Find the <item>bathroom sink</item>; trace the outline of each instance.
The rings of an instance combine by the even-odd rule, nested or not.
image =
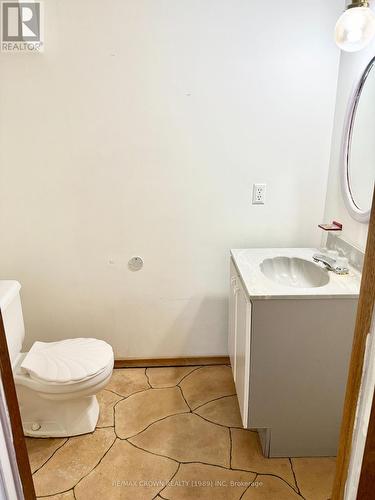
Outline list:
[[[295,257],[277,256],[276,257],[264,259],[260,266],[261,271],[266,277],[279,284],[300,288],[314,288],[326,285],[329,281],[329,276],[328,271],[320,267],[316,264],[304,259]]]

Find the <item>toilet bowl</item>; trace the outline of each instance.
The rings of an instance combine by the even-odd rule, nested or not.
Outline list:
[[[68,437],[92,432],[95,428],[99,415],[99,407],[96,394],[106,386],[112,374],[114,361],[113,351],[110,345],[103,341],[91,338],[68,339],[55,342],[35,342],[28,353],[21,352],[24,335],[24,326],[20,296],[20,284],[15,281],[0,281],[0,304],[17,393],[24,432],[26,436],[43,437]]]

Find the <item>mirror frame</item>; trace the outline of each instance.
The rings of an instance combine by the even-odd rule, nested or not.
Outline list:
[[[368,76],[375,64],[375,57],[373,57],[367,65],[360,78],[356,86],[349,102],[346,118],[344,124],[341,152],[341,187],[342,193],[346,207],[350,215],[356,220],[362,223],[369,222],[371,207],[367,210],[361,210],[355,202],[350,185],[350,156],[352,139],[356,113],[362,92],[364,86]]]

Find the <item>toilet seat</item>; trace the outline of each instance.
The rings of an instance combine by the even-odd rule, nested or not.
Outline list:
[[[113,367],[113,351],[110,345],[103,341],[90,338],[79,338],[75,339],[69,339],[56,342],[35,342],[22,361],[20,367],[22,372],[29,375],[29,377],[42,385],[57,386],[75,385],[79,382],[83,382],[92,378],[104,371],[109,367]]]
[[[75,398],[81,398],[93,393],[93,391],[97,392],[106,386],[112,374],[113,368],[113,361],[109,363],[107,367],[95,375],[80,381],[62,384],[50,383],[37,379],[31,378],[29,374],[24,372],[21,368],[22,358],[16,366],[14,373],[14,378],[17,385],[31,390],[38,394],[45,399],[60,400]]]

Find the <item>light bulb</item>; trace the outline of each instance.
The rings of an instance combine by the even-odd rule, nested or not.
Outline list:
[[[335,27],[335,40],[337,45],[343,50],[349,52],[354,52],[362,49],[369,43],[375,34],[375,13],[368,7],[353,7],[345,11],[338,20]]]

